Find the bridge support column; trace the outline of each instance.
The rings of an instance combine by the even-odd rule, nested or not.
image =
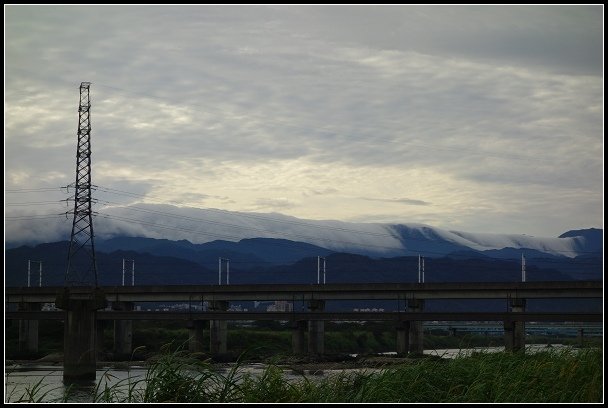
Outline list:
[[[210,351],[212,355],[225,354],[227,351],[227,320],[210,320]],[[209,310],[214,311],[226,311],[229,306],[229,301],[211,301],[209,304]]]
[[[55,303],[58,308],[65,310],[64,325],[64,371],[63,376],[64,382],[79,381],[94,381],[96,377],[96,316],[97,310],[105,307],[106,301],[101,291],[92,289],[90,293],[80,293],[72,294],[67,289],[58,295]]]
[[[324,321],[320,320],[313,320],[308,322],[308,354],[312,356],[320,356],[324,355]],[[313,312],[318,311],[323,311],[325,306],[325,300],[312,300],[308,302],[308,309]]]
[[[396,331],[397,339],[396,346],[396,350],[399,355],[407,355],[409,348],[409,341],[410,321],[404,321],[397,324]]]
[[[35,353],[38,352],[39,326],[39,322],[36,320],[19,320],[19,342],[18,344],[20,352],[31,352]],[[38,311],[42,309],[40,303],[19,303],[19,310],[24,311]]]
[[[306,321],[295,321],[292,325],[292,350],[294,355],[304,355],[306,352],[305,332],[306,326]]]
[[[423,355],[424,348],[423,343],[423,321],[416,320],[411,322],[410,326],[409,335],[409,344],[410,348],[409,352],[413,355]],[[408,307],[409,312],[422,312],[424,309],[424,300],[414,300],[409,300]]]
[[[579,347],[584,347],[584,328],[580,328],[579,327],[577,336],[578,344]]]
[[[96,323],[96,346],[97,358],[100,358],[103,354],[105,350],[104,349],[104,332],[106,327],[108,327],[108,321],[104,320],[98,320]]]
[[[509,320],[504,322],[504,331],[505,351],[510,352],[525,351],[525,322]],[[516,313],[525,312],[525,299],[513,299],[510,304],[511,312]]]
[[[133,332],[132,328],[133,324],[132,320],[114,320],[114,345],[113,347],[114,357],[118,359],[130,359],[132,351],[132,336]],[[115,301],[117,302],[112,302],[112,310],[121,311],[131,311],[135,308],[133,302]]]
[[[189,338],[188,347],[190,352],[203,352],[204,350],[203,338],[204,332],[204,327],[205,321],[200,320],[187,321],[187,325],[189,332]]]

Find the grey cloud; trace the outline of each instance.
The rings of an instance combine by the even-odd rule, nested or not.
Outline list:
[[[602,80],[603,30],[600,6],[390,6],[160,6],[7,6],[5,36],[6,55],[5,96],[6,109],[5,158],[7,187],[40,186],[39,174],[66,175],[66,184],[73,179],[78,82],[92,80],[93,175],[96,182],[117,186],[126,181],[125,189],[146,193],[176,173],[208,179],[221,179],[219,171],[234,163],[243,165],[285,160],[304,160],[320,164],[335,163],[356,168],[432,169],[457,179],[518,189],[515,193],[525,198],[528,189],[601,191],[603,160],[603,84]],[[332,185],[302,187],[311,196],[338,192]],[[254,205],[287,210],[296,207],[293,201],[259,202]],[[226,202],[248,202],[238,197],[222,198]]]
[[[253,211],[258,210],[270,210],[274,209],[283,210],[293,208],[297,206],[297,204],[283,198],[263,198],[255,200],[255,206]]]
[[[602,5],[573,6],[555,5],[444,6],[430,5],[394,5],[374,6],[368,5],[351,7],[329,6],[300,8],[295,16],[289,20],[291,25],[342,44],[349,44],[377,49],[389,49],[401,51],[415,51],[438,55],[445,55],[526,66],[537,65],[550,70],[565,73],[601,75],[603,67],[602,53],[597,51],[602,48],[602,38],[599,34],[603,28]]]
[[[402,204],[420,206],[427,206],[432,204],[428,202],[421,200],[405,198],[391,199],[378,198],[366,197],[359,197],[359,199],[370,201],[376,201]]]
[[[338,189],[329,187],[331,188],[314,189],[310,189],[302,193],[303,196],[313,196],[328,195],[338,193],[339,191]]]

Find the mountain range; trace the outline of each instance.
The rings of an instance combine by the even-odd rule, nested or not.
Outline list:
[[[123,258],[135,263],[135,280],[137,284],[218,284],[218,258],[230,259],[230,283],[317,283],[318,257],[324,257],[327,265],[327,282],[418,282],[418,256],[424,257],[425,282],[486,281],[521,281],[522,254],[525,258],[527,280],[603,280],[603,230],[594,228],[568,231],[557,237],[534,237],[526,235],[485,234],[448,231],[420,224],[360,224],[331,221],[302,220],[278,214],[256,214],[139,204],[136,209],[141,213],[138,224],[119,222],[127,219],[128,206],[104,210],[105,218],[95,220],[96,246],[99,281],[101,285],[121,285],[123,280]],[[7,231],[5,245],[5,286],[27,286],[27,260],[43,261],[43,285],[63,286],[69,243],[65,240],[38,242],[48,235],[39,224],[37,239],[24,245],[17,243]],[[130,263],[124,281],[130,282]],[[35,285],[38,279],[35,273],[29,280]],[[208,237],[227,238],[213,240]]]
[[[478,234],[443,230],[420,224],[352,224],[334,221],[307,221],[275,214],[247,214],[246,218],[232,212],[216,219],[205,218],[207,228],[202,231],[202,213],[172,209],[175,219],[166,216],[169,209],[165,208],[162,219],[158,214],[147,220],[147,227],[132,230],[128,228],[116,229],[117,215],[96,224],[96,255],[99,285],[131,284],[131,266],[135,269],[135,284],[140,285],[177,285],[218,284],[218,261],[220,257],[230,260],[230,284],[297,283],[313,284],[324,280],[318,269],[319,256],[325,258],[326,268],[325,280],[329,283],[417,282],[419,278],[419,255],[424,257],[424,282],[462,282],[521,281],[522,254],[526,264],[526,281],[603,280],[603,230],[594,228],[568,231],[556,238],[541,238],[524,235]],[[21,244],[6,240],[5,245],[5,286],[27,286],[27,260],[42,261],[42,286],[64,286],[69,241]],[[536,300],[529,303],[528,310],[549,310],[592,311],[601,309],[601,300]],[[471,301],[437,301],[427,304],[427,310],[504,310],[504,302],[487,300]],[[29,284],[39,285],[38,264],[34,263]],[[380,301],[375,307],[395,308],[391,301]],[[230,239],[210,240],[201,239],[203,232],[207,236],[222,236]],[[150,226],[164,226],[165,234],[160,234]],[[86,268],[80,259],[74,261],[75,268]],[[226,284],[226,270],[224,265],[222,283]],[[355,303],[341,306],[350,308],[361,306]],[[123,276],[123,260],[128,260],[125,272]],[[207,215],[220,216],[209,209]],[[299,237],[298,241],[280,236]],[[191,239],[170,239],[177,236]],[[178,223],[167,224],[170,219]]]
[[[557,237],[538,237],[522,234],[474,233],[458,231],[450,231],[422,224],[353,223],[327,220],[306,220],[280,214],[247,213],[140,203],[135,205],[100,208],[94,222],[96,239],[102,249],[105,242],[126,237],[151,238],[178,242],[170,245],[181,250],[203,250],[194,245],[209,244],[204,250],[236,251],[242,253],[250,250],[248,257],[261,256],[256,251],[268,251],[267,245],[261,241],[256,241],[261,247],[240,244],[242,240],[264,238],[309,244],[333,252],[353,253],[373,257],[417,256],[440,257],[459,252],[471,252],[496,258],[530,257],[545,256],[563,258],[571,258],[603,252],[603,230],[595,228],[569,231]],[[38,220],[33,218],[10,223],[5,232],[5,248],[66,240],[70,235],[71,219]],[[107,244],[106,249],[142,249],[139,247],[121,247],[116,242]],[[273,251],[276,255],[273,261],[290,261],[294,257],[283,258],[282,251]]]
[[[106,240],[98,240],[96,247],[97,261],[101,285],[121,285],[122,279],[123,259],[135,261],[137,284],[212,284],[218,281],[218,261],[220,257],[230,259],[231,283],[316,283],[319,256],[324,257],[329,271],[328,282],[415,282],[418,278],[418,256],[372,257],[362,254],[337,252],[307,243],[278,239],[261,238],[245,239],[238,242],[219,241],[197,244],[184,240],[179,241],[136,237],[117,237]],[[427,282],[472,281],[517,281],[521,279],[521,254],[526,253],[526,272],[528,280],[598,280],[603,278],[603,252],[589,252],[576,257],[555,256],[534,250],[504,248],[500,250],[476,251],[469,249],[456,251],[443,256],[424,257],[425,277]],[[5,250],[5,286],[26,286],[27,260],[43,261],[44,285],[63,285],[69,241],[31,245]]]

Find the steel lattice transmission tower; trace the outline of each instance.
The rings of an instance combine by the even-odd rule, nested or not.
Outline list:
[[[90,82],[82,82],[80,86],[80,96],[78,130],[77,134],[78,140],[76,158],[76,179],[73,185],[75,191],[73,199],[74,201],[73,220],[65,280],[65,286],[98,286],[92,217],[93,213],[91,192],[92,188],[91,177],[91,127],[90,110],[91,106],[90,99]]]

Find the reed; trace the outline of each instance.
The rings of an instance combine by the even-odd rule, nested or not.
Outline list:
[[[251,375],[244,364],[245,354],[224,374],[208,361],[200,361],[181,349],[171,350],[167,346],[162,356],[151,364],[144,379],[128,383],[117,383],[95,391],[94,402],[183,403],[227,403],[234,402],[257,403],[324,403],[347,402],[366,403],[370,402],[435,403],[597,403],[603,400],[603,365],[601,349],[567,349],[543,351],[534,354],[477,352],[469,356],[461,355],[453,359],[423,358],[406,364],[379,369],[365,369],[318,377],[303,375],[296,379],[288,379],[281,367],[274,363],[268,364],[262,375]],[[39,402],[43,400],[39,382],[13,402]]]

